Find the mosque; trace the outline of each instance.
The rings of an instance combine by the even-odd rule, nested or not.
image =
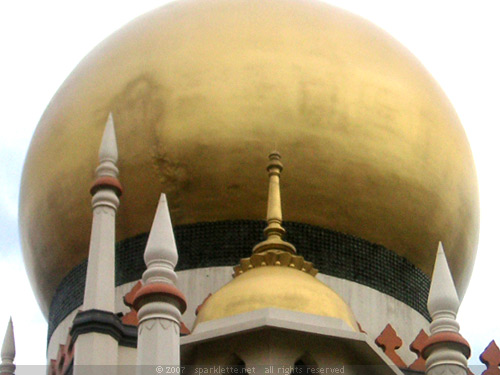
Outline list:
[[[51,375],[101,373],[159,373],[156,366],[185,366],[186,373],[211,375],[222,368],[235,373],[312,374],[467,374],[470,349],[454,319],[470,278],[478,243],[479,209],[477,179],[470,147],[458,117],[442,90],[416,58],[388,34],[360,17],[315,0],[177,0],[136,19],[98,45],[72,72],[49,103],[32,139],[23,172],[19,216],[25,264],[38,302],[48,321],[47,358]],[[10,322],[2,349],[1,374],[14,374],[14,333]],[[500,352],[494,342],[486,366],[499,368]]]

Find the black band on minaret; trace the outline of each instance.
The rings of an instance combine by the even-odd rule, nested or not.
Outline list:
[[[122,346],[135,348],[137,345],[137,327],[123,324],[118,316],[108,311],[92,309],[93,310],[79,311],[74,320],[70,333],[73,345],[75,343],[79,335],[89,333],[97,333],[106,334],[114,338]]]

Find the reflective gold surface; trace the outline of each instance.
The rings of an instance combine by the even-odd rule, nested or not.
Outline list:
[[[167,192],[174,225],[230,219],[263,219],[266,206],[265,154],[277,147],[286,161],[286,179],[282,184],[284,217],[288,220],[307,223],[344,232],[387,246],[430,275],[438,239],[443,241],[461,297],[465,290],[473,267],[478,235],[478,200],[476,176],[470,148],[460,122],[445,95],[419,62],[390,36],[360,18],[318,2],[296,0],[201,0],[175,2],[136,20],[103,42],[83,60],[55,95],[38,125],[26,160],[21,187],[20,220],[24,253],[28,272],[43,310],[47,312],[54,290],[65,274],[87,256],[91,215],[89,189],[97,162],[99,142],[108,112],[113,110],[120,154],[119,164],[124,193],[117,219],[117,241],[149,230],[159,192]]]
[[[247,271],[234,279],[208,298],[199,313],[195,322],[195,326],[200,323],[261,309],[273,307],[340,319],[346,323],[355,331],[359,331],[355,318],[349,306],[331,289],[313,276],[301,271],[286,267],[264,266]]]

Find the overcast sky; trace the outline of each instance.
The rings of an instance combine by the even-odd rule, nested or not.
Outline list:
[[[0,340],[3,334],[9,315],[13,315],[16,334],[18,364],[40,364],[45,362],[46,325],[33,296],[25,272],[19,245],[17,225],[18,190],[23,161],[33,132],[39,119],[54,93],[78,62],[101,40],[130,20],[141,14],[164,4],[165,0],[152,0],[64,1],[46,0],[21,2],[15,1],[3,2],[0,9],[0,32],[2,56],[0,60],[0,120],[0,297],[2,301],[0,311]],[[500,246],[498,241],[500,204],[499,168],[500,158],[499,134],[500,42],[499,2],[495,0],[487,1],[447,1],[331,0],[330,2],[370,20],[390,33],[416,55],[440,84],[452,102],[465,128],[473,151],[479,178],[481,206],[481,228],[479,248],[473,277],[459,315],[462,334],[473,346],[473,363],[478,363],[477,357],[492,339],[500,340],[500,300],[499,296]]]

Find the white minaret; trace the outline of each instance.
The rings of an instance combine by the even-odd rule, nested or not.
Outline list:
[[[138,329],[137,362],[138,367],[137,374],[150,374],[152,371],[144,365],[157,365],[178,366],[180,362],[179,340],[181,315],[186,309],[185,296],[174,286],[177,279],[174,269],[177,263],[178,257],[173,231],[165,195],[161,195],[146,247],[144,257],[147,268],[143,275],[143,286],[135,295],[134,306],[138,312],[139,325]]]
[[[107,311],[114,312],[115,280],[115,216],[119,203],[119,198],[115,187],[106,183],[118,178],[118,170],[116,166],[118,155],[112,115],[110,114],[106,124],[99,152],[99,165],[96,170],[96,180],[91,190],[92,196],[93,218],[84,299],[83,310],[97,309]]]
[[[104,329],[98,330],[92,328],[90,322],[95,323],[97,316],[101,326],[114,318],[115,286],[115,218],[121,192],[121,188],[118,178],[118,169],[116,165],[118,158],[118,154],[112,115],[110,114],[106,124],[99,153],[99,165],[96,170],[96,180],[91,189],[92,199],[93,215],[83,309],[75,319],[74,326],[78,335],[76,340],[75,349],[74,371],[76,375],[88,373],[88,367],[85,371],[81,365],[117,365],[118,344],[117,340]]]
[[[15,346],[14,333],[12,319],[10,319],[7,328],[4,338],[3,344],[1,350],[1,354],[0,375],[13,375],[15,370],[14,360],[15,356]]]
[[[432,319],[430,326],[431,334],[423,350],[423,354],[426,361],[426,374],[431,375],[444,374],[467,375],[467,359],[470,355],[470,348],[467,342],[459,333],[459,325],[456,318],[460,303],[446,257],[441,243],[439,243],[428,300],[428,309]]]

